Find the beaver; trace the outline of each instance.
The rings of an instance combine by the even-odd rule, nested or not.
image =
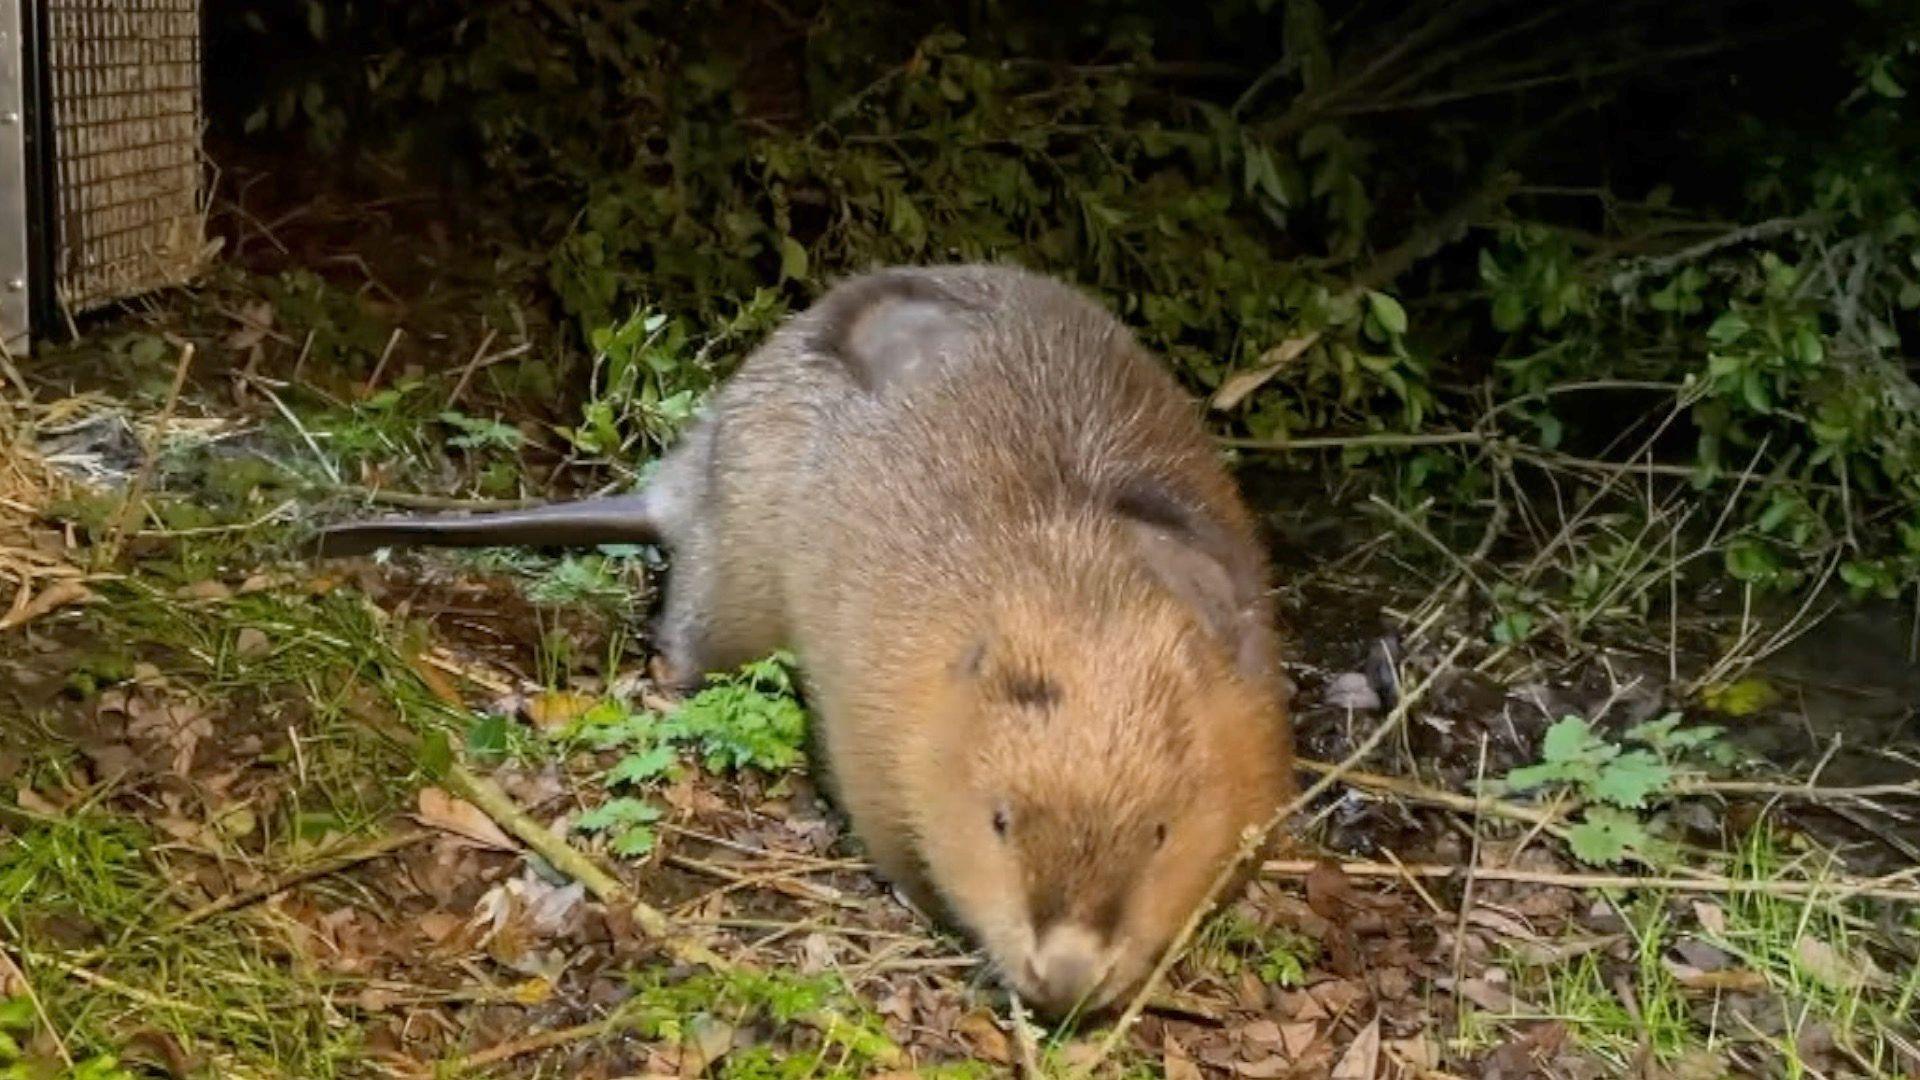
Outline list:
[[[476,516],[448,514],[348,523],[321,532],[322,554],[353,554],[390,546],[577,545],[650,539],[671,554],[656,643],[677,688],[784,647],[796,656],[823,756],[825,786],[881,873],[919,907],[972,935],[1010,989],[1046,1017],[1099,1012],[1139,985],[1238,847],[1245,828],[1264,823],[1294,791],[1287,683],[1258,532],[1188,396],[1114,316],[1074,286],[1009,266],[883,269],[843,281],[776,331],[719,389],[639,494]]]

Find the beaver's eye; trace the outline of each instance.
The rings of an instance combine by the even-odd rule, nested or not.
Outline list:
[[[1007,835],[1010,825],[1010,814],[1006,807],[1002,806],[994,810],[992,818],[992,825],[995,832],[998,836],[1004,839]]]
[[[1168,829],[1166,823],[1160,823],[1156,825],[1155,834],[1155,845],[1156,849],[1164,846],[1168,836]]]

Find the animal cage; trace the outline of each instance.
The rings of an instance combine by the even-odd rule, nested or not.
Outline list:
[[[201,144],[201,0],[0,0],[0,329],[10,352],[24,352],[34,335],[77,314],[193,278],[203,263],[205,186]]]

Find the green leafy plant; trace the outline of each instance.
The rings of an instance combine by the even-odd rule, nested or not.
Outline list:
[[[1571,850],[1583,861],[1599,864],[1617,863],[1631,855],[1652,861],[1665,857],[1664,846],[1648,827],[1648,819],[1642,813],[1673,793],[1677,760],[1692,753],[1716,753],[1721,729],[1710,726],[1681,727],[1682,714],[1671,713],[1633,727],[1622,735],[1626,742],[1640,744],[1630,749],[1599,735],[1586,720],[1576,716],[1565,716],[1548,729],[1542,744],[1542,762],[1510,771],[1500,786],[1518,794],[1552,785],[1567,791],[1575,803],[1584,807],[1583,817],[1566,831]]]
[[[668,717],[661,726],[662,737],[697,750],[707,769],[731,771],[748,768],[779,772],[797,765],[801,759],[807,724],[806,713],[796,699],[791,670],[794,658],[783,653],[745,665],[739,672],[717,678]]]
[[[576,820],[579,831],[609,835],[611,849],[626,857],[641,857],[651,851],[657,839],[653,826],[663,814],[644,794],[652,785],[675,774],[682,751],[696,754],[708,770],[732,772],[747,768],[779,773],[801,763],[807,723],[805,711],[794,697],[790,655],[780,654],[744,665],[739,671],[715,676],[704,689],[664,717],[614,701],[602,701],[584,712],[560,737],[598,751],[619,751],[623,755],[601,777],[608,790],[620,793]]]

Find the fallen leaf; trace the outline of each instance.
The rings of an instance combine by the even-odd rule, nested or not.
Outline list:
[[[1233,1067],[1234,1074],[1254,1080],[1270,1080],[1287,1075],[1293,1071],[1293,1063],[1285,1057],[1278,1055],[1271,1055],[1259,1061],[1236,1063]]]
[[[701,1014],[690,1019],[686,1024],[681,1063],[680,1076],[689,1078],[703,1075],[710,1066],[731,1049],[734,1035],[733,1027],[709,1015]]]
[[[1248,1024],[1240,1029],[1239,1034],[1244,1041],[1265,1045],[1278,1045],[1281,1041],[1281,1032],[1278,1024],[1271,1020],[1263,1019]]]
[[[1884,983],[1885,977],[1868,958],[1848,956],[1818,938],[1803,935],[1796,944],[1795,954],[1799,965],[1817,980],[1834,989],[1848,990],[1863,986],[1876,986]]]
[[[997,1025],[990,1014],[982,1010],[976,1010],[961,1018],[956,1025],[956,1032],[966,1039],[976,1056],[1000,1064],[1006,1064],[1012,1061],[1011,1043],[1007,1036]]]
[[[543,731],[552,731],[565,726],[577,719],[597,703],[592,696],[573,691],[555,690],[535,695],[526,702],[525,712],[527,719],[537,728]]]
[[[1311,1022],[1284,1024],[1280,1030],[1282,1044],[1287,1054],[1296,1059],[1305,1056],[1318,1037],[1319,1031],[1318,1024]]]
[[[1314,995],[1304,990],[1286,992],[1280,996],[1280,1012],[1294,1021],[1306,1021],[1323,1020],[1329,1018],[1332,1014]]]
[[[1716,970],[1704,970],[1688,964],[1669,960],[1664,963],[1677,983],[1686,989],[1702,991],[1755,992],[1766,990],[1770,984],[1764,974],[1750,969],[1736,968]]]
[[[1425,1033],[1410,1037],[1383,1041],[1383,1050],[1391,1061],[1416,1074],[1430,1072],[1438,1067],[1440,1058],[1439,1048],[1435,1040]]]
[[[1702,928],[1714,936],[1724,936],[1726,930],[1724,910],[1716,904],[1696,900],[1692,905],[1692,909]]]
[[[47,817],[61,817],[61,808],[45,798],[32,788],[22,785],[16,789],[16,799],[19,806],[27,812]]]
[[[1456,986],[1461,996],[1484,1010],[1496,1013],[1510,1013],[1516,1010],[1516,1002],[1505,989],[1484,978],[1475,977],[1462,980]]]
[[[1373,1080],[1376,1074],[1381,1045],[1379,1014],[1373,1018],[1358,1034],[1335,1066],[1331,1076],[1332,1080]]]
[[[206,601],[219,601],[229,599],[233,594],[233,590],[222,582],[214,579],[204,579],[184,586],[176,591],[176,595],[183,599]]]
[[[24,588],[18,594],[14,606],[4,616],[0,616],[0,632],[23,626],[60,608],[94,600],[95,596],[86,586],[76,581],[65,580],[54,583],[29,599]]]
[[[245,627],[236,635],[234,647],[236,654],[244,658],[255,658],[265,655],[271,651],[271,642],[265,633],[255,627]]]
[[[1318,861],[1306,878],[1305,889],[1309,906],[1315,914],[1337,924],[1345,921],[1345,915],[1352,901],[1352,891],[1350,881],[1338,864],[1330,860],[1323,859]]]
[[[1348,672],[1336,676],[1329,684],[1324,694],[1324,701],[1328,706],[1358,711],[1368,711],[1378,709],[1382,703],[1379,695],[1366,675],[1361,672]]]
[[[1225,380],[1213,396],[1210,403],[1213,409],[1223,411],[1232,408],[1276,375],[1286,365],[1297,359],[1320,340],[1322,332],[1317,330],[1302,336],[1284,340],[1263,353],[1257,366],[1237,373]]]
[[[483,846],[509,851],[517,849],[517,845],[479,808],[436,787],[425,787],[419,791],[416,817],[422,824],[456,835]]]
[[[1202,1072],[1182,1046],[1170,1034],[1163,1036],[1162,1056],[1164,1080],[1202,1080]]]

